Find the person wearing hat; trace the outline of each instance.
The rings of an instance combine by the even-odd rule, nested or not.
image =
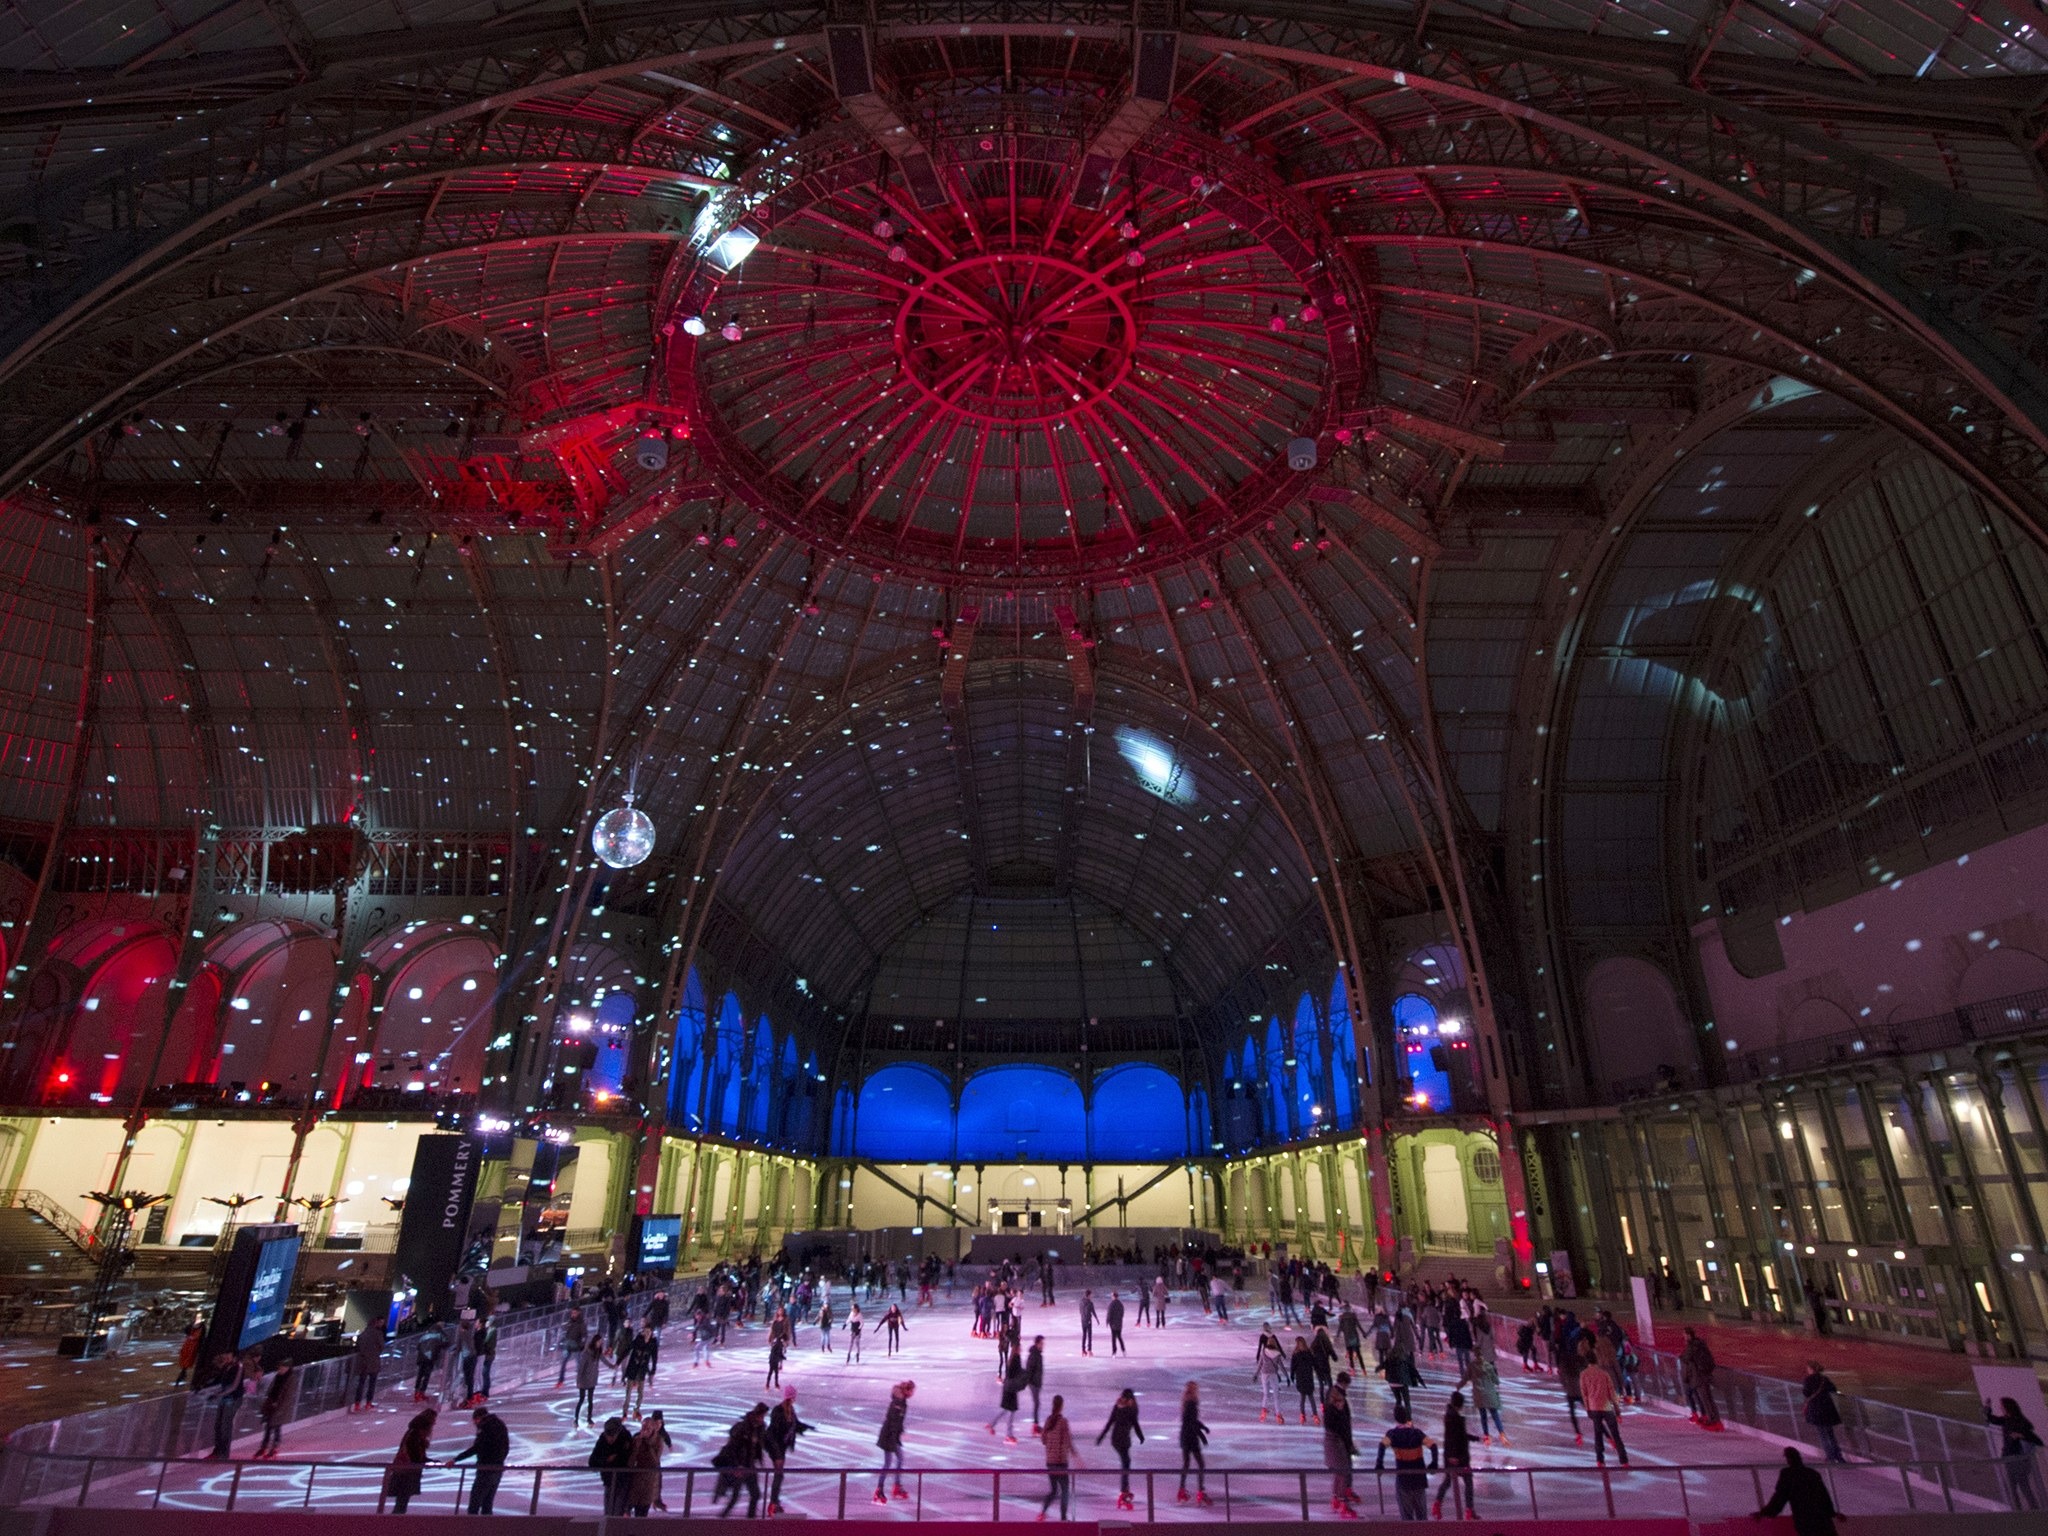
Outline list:
[[[812,1428],[799,1417],[795,1403],[796,1391],[795,1387],[785,1387],[780,1400],[769,1415],[764,1440],[764,1446],[773,1471],[769,1492],[767,1514],[773,1516],[783,1513],[781,1498],[786,1460],[795,1447],[799,1437]]]

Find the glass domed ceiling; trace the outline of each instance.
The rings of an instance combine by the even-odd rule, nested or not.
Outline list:
[[[671,387],[690,402],[699,447],[758,509],[816,545],[884,567],[944,580],[1109,580],[1185,559],[1265,517],[1299,487],[1287,444],[1325,429],[1357,373],[1359,308],[1300,232],[1313,226],[1282,188],[1219,149],[1136,154],[1096,208],[1076,201],[1075,141],[990,133],[952,138],[942,204],[924,208],[875,153],[829,165],[829,145],[801,148],[776,168],[784,191],[735,201],[729,227],[707,243],[671,328]]]

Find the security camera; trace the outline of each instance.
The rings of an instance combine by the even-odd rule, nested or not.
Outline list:
[[[665,435],[657,430],[650,430],[641,434],[635,445],[635,459],[641,469],[651,472],[664,470],[668,461],[668,443]]]
[[[1311,472],[1317,467],[1317,445],[1315,439],[1308,437],[1299,437],[1289,440],[1287,446],[1287,458],[1290,469],[1299,472]]]

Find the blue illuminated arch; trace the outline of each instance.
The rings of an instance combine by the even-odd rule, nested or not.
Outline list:
[[[1304,994],[1297,1005],[1293,1035],[1297,1064],[1293,1076],[1294,1091],[1292,1108],[1297,1129],[1304,1134],[1328,1124],[1331,1107],[1326,1092],[1320,1020],[1312,997]]]
[[[957,1116],[958,1158],[964,1161],[1007,1161],[1020,1157],[1051,1161],[1083,1161],[1087,1156],[1086,1113],[1079,1085],[1067,1075],[1047,1067],[1017,1065],[990,1068],[971,1077],[962,1092]]]
[[[1157,1066],[1139,1063],[1113,1069],[1097,1081],[1088,1115],[1092,1154],[1095,1160],[1153,1161],[1182,1158],[1189,1154],[1186,1098],[1177,1080]]]
[[[831,1143],[832,1155],[839,1157],[853,1156],[855,1123],[855,1099],[851,1085],[842,1084],[835,1093],[832,1114]]]
[[[1189,1140],[1197,1155],[1204,1155],[1221,1147],[1212,1127],[1208,1092],[1198,1084],[1188,1096],[1188,1110]]]
[[[704,1104],[707,1072],[706,1007],[704,987],[694,966],[687,972],[677,1023],[670,1072],[670,1120],[676,1127],[693,1133],[705,1130]]]
[[[1286,1141],[1293,1136],[1293,1121],[1290,1112],[1289,1070],[1286,1065],[1287,1056],[1279,1020],[1277,1016],[1269,1022],[1263,1063],[1270,1116],[1270,1140]]]
[[[770,1108],[774,1093],[776,1052],[773,1024],[765,1014],[756,1021],[749,1067],[743,1075],[744,1130],[751,1138],[762,1139],[768,1135],[770,1124]]]
[[[739,999],[729,992],[722,1000],[716,1025],[713,1058],[713,1088],[716,1106],[711,1128],[727,1135],[739,1135],[742,1123],[741,1097],[745,1040],[744,1020]]]
[[[953,1108],[949,1082],[935,1070],[915,1064],[896,1064],[877,1070],[862,1084],[854,1117],[853,1155],[893,1161],[950,1160],[953,1135]]]
[[[1336,1126],[1349,1129],[1355,1126],[1357,1106],[1355,1087],[1358,1069],[1356,1045],[1349,1012],[1345,986],[1341,975],[1333,986],[1330,1007],[1332,1113]]]

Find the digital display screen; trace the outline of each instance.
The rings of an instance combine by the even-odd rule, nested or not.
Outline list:
[[[651,1215],[638,1218],[638,1239],[635,1268],[673,1270],[677,1263],[681,1244],[682,1220],[680,1216]]]
[[[267,1240],[261,1244],[250,1285],[246,1309],[236,1348],[245,1350],[270,1338],[281,1331],[301,1246],[300,1235],[294,1234]]]

